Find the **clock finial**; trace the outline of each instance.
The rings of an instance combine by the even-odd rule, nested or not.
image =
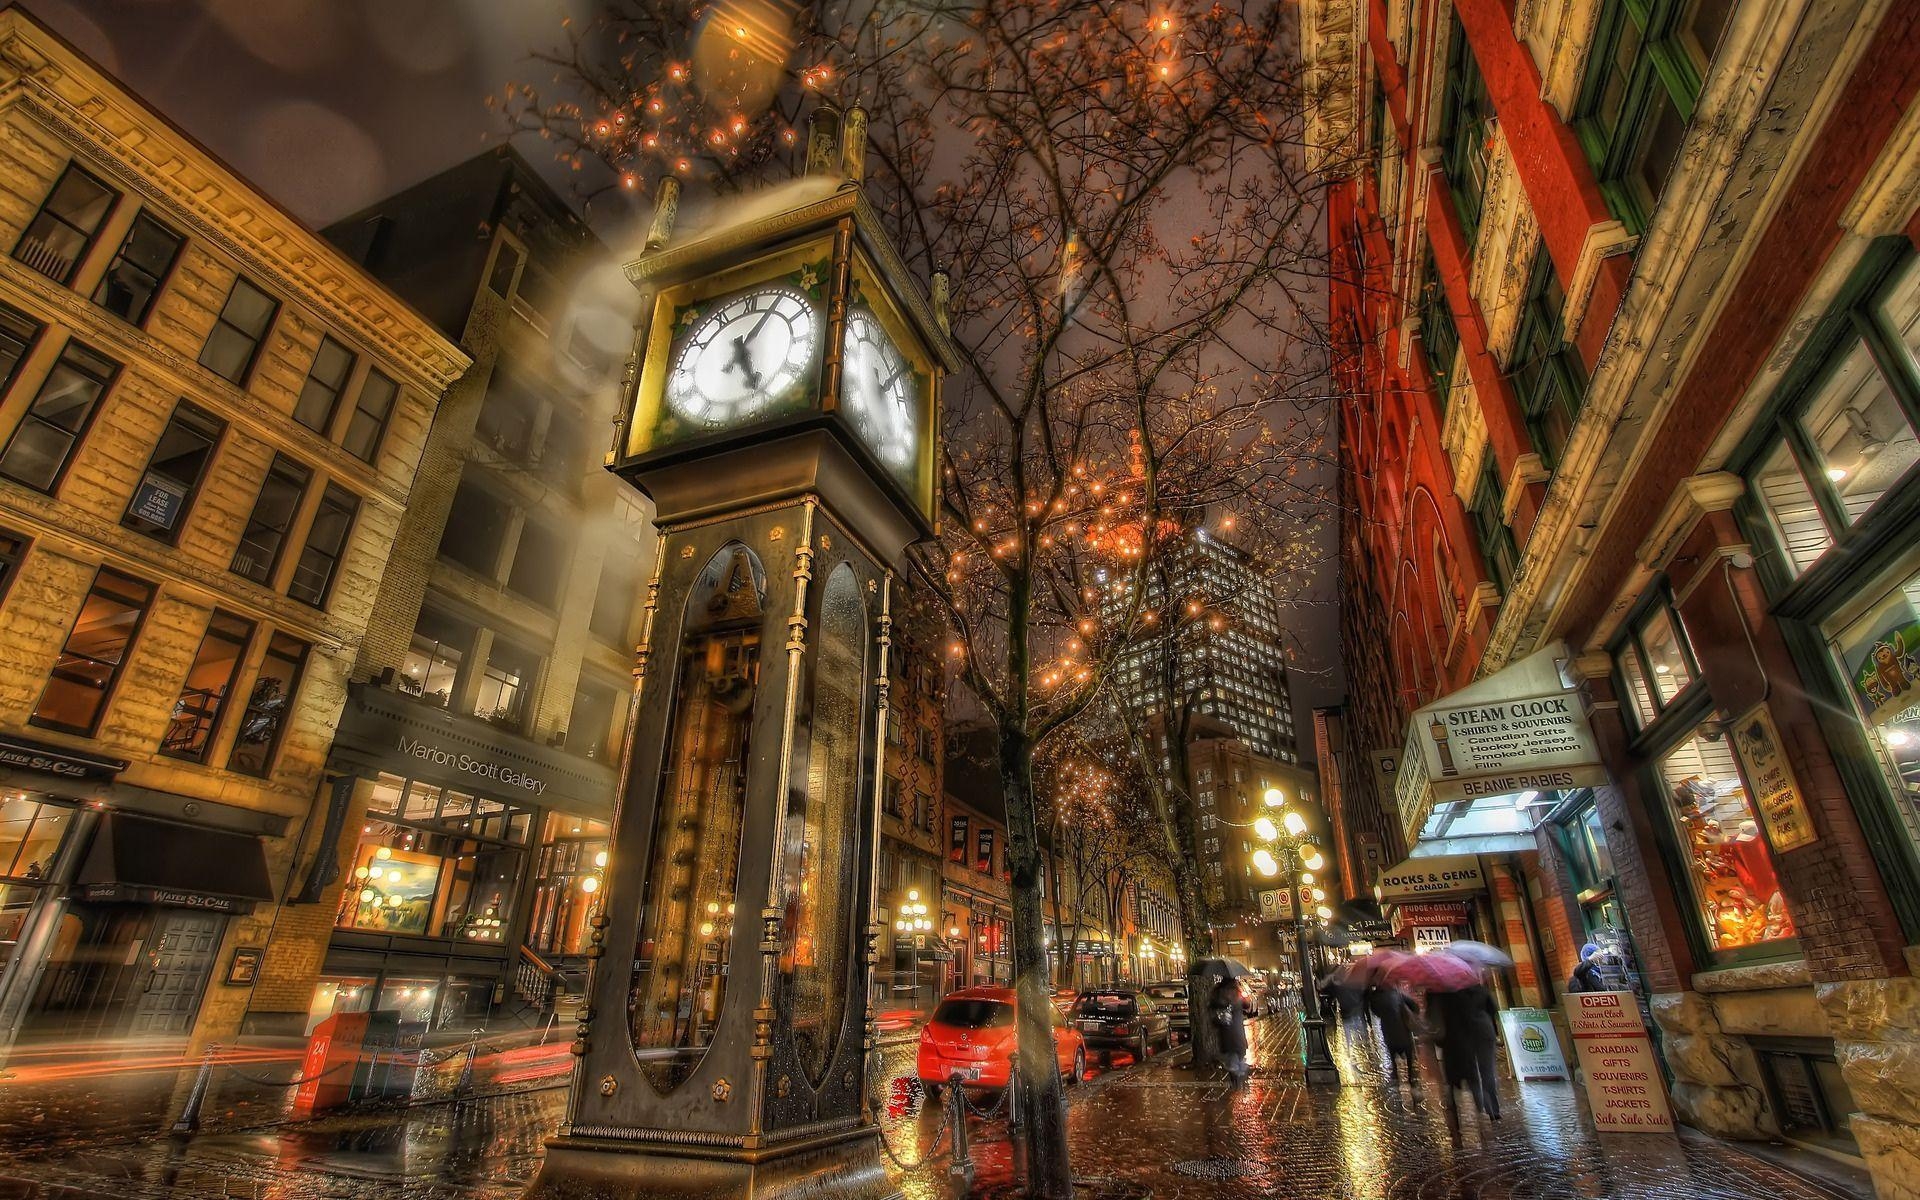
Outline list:
[[[828,105],[822,105],[815,108],[809,118],[806,175],[827,175],[833,172],[833,159],[840,121],[838,113]]]
[[[950,332],[949,317],[949,304],[950,282],[948,271],[942,266],[933,272],[931,282],[931,298],[934,318],[942,334]]]
[[[856,104],[847,110],[843,120],[841,143],[842,173],[848,182],[857,187],[864,181],[864,163],[867,141],[867,114],[864,108]]]
[[[662,178],[657,194],[655,205],[645,243],[645,248],[650,251],[664,246],[671,234],[677,213],[680,185],[678,179],[670,175]]]

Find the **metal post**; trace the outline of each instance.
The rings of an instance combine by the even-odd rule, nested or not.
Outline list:
[[[210,1044],[206,1050],[193,1083],[184,1109],[171,1128],[171,1133],[176,1136],[190,1136],[198,1131],[201,1121],[201,1110],[209,1088],[216,1060],[220,1047],[216,1044]]]
[[[456,1087],[456,1095],[460,1098],[465,1098],[472,1093],[478,1038],[481,1032],[477,1029],[470,1031],[470,1039],[466,1049],[466,1057]]]
[[[1007,1098],[1009,1127],[1010,1131],[1020,1130],[1023,1116],[1022,1099],[1023,1087],[1017,1059],[1010,1066],[1008,1087],[1009,1093]]]
[[[1301,889],[1298,845],[1293,848],[1290,882],[1292,887],[1297,956],[1302,992],[1301,1025],[1306,1079],[1309,1084],[1340,1084],[1340,1075],[1331,1054],[1311,962]]]
[[[975,1176],[975,1166],[968,1141],[966,1119],[966,1099],[958,1074],[950,1077],[946,1099],[947,1115],[952,1122],[953,1146],[947,1173],[948,1182],[956,1195],[964,1196],[971,1187]]]

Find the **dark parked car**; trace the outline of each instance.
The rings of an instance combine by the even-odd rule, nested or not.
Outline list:
[[[1137,1063],[1144,1062],[1156,1047],[1170,1047],[1172,1034],[1170,1016],[1149,995],[1127,988],[1089,990],[1081,995],[1074,1011],[1074,1020],[1088,1048],[1101,1051],[1107,1057],[1115,1049],[1128,1051]]]
[[[1183,1037],[1191,1037],[1191,1025],[1189,1012],[1188,987],[1184,981],[1168,981],[1150,985],[1145,989],[1146,995],[1152,999],[1156,1006],[1167,1013],[1171,1031]]]

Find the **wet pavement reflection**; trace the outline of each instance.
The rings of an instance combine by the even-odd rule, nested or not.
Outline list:
[[[1303,1087],[1295,1024],[1285,1015],[1253,1024],[1253,1080],[1241,1091],[1188,1068],[1184,1051],[1134,1065],[1123,1056],[1072,1090],[1069,1127],[1077,1173],[1143,1187],[1164,1200],[1300,1197],[1370,1200],[1480,1197],[1489,1200],[1766,1197],[1770,1200],[1866,1200],[1866,1177],[1841,1170],[1802,1173],[1697,1134],[1596,1136],[1573,1084],[1505,1085],[1502,1122],[1483,1121],[1468,1108],[1454,1127],[1432,1061],[1423,1062],[1419,1087],[1389,1084],[1381,1074],[1379,1050],[1362,1031],[1337,1031],[1333,1041],[1345,1082],[1339,1089]],[[245,1131],[206,1133],[184,1144],[161,1138],[11,1138],[0,1120],[0,1200],[56,1195],[146,1198],[252,1197],[258,1199],[514,1197],[538,1164],[543,1139],[560,1121],[564,1092],[552,1088],[453,1104],[349,1115]],[[874,1094],[882,1112],[890,1172],[912,1200],[945,1198],[951,1138],[938,1101],[911,1083],[913,1040],[903,1037],[884,1048]],[[978,1196],[1018,1183],[1019,1147],[1001,1113],[968,1121]],[[991,1111],[1003,1101],[987,1094],[972,1102]]]

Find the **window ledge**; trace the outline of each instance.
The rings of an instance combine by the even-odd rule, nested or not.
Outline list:
[[[1813,982],[1805,959],[1796,957],[1788,960],[1712,969],[1696,973],[1692,978],[1692,987],[1699,992],[1713,994],[1761,991],[1810,986]]]

